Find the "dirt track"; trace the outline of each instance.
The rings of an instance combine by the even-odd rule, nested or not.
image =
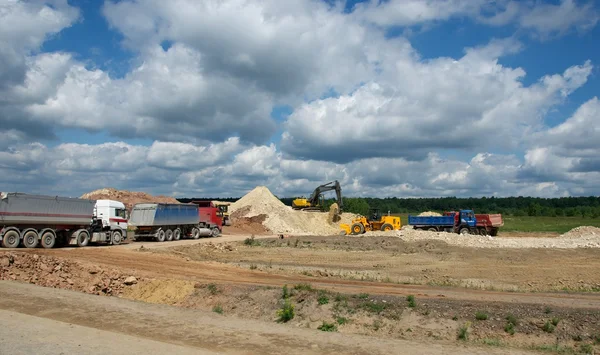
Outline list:
[[[110,297],[93,296],[65,290],[43,288],[36,286],[4,281],[0,281],[0,309],[44,318],[44,324],[51,320],[137,337],[157,344],[161,347],[153,349],[182,349],[191,354],[193,349],[229,354],[366,354],[394,354],[400,349],[407,353],[445,354],[449,352],[457,352],[463,354],[525,354],[529,352],[498,350],[460,346],[449,344],[422,344],[408,341],[379,339],[363,336],[321,332],[312,330],[295,328],[269,323],[224,317],[212,313],[167,306],[136,302]],[[130,340],[127,345],[134,347],[120,349],[122,354],[137,353],[144,344],[132,344]],[[91,346],[82,341],[78,350],[88,354]],[[20,349],[28,347],[37,340],[24,338]],[[51,330],[45,334],[47,340],[61,342],[60,338],[53,337]],[[79,329],[67,329],[66,337],[76,334]],[[0,326],[6,325],[8,321],[0,319]],[[103,332],[96,337],[108,337]],[[84,336],[94,338],[88,331]],[[169,348],[169,343],[178,345]]]

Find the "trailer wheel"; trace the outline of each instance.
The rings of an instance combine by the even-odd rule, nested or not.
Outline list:
[[[23,239],[23,243],[25,247],[30,248],[36,248],[39,242],[39,236],[36,230],[30,230],[25,233]]]
[[[469,229],[467,228],[461,228],[459,231],[460,234],[462,235],[466,235],[470,233]]]
[[[165,240],[165,231],[161,229],[157,232],[156,233],[156,237],[157,241],[162,242],[166,241]]]
[[[112,234],[111,239],[111,243],[114,245],[118,245],[121,243],[122,239],[122,235],[120,231],[114,231]]]
[[[437,229],[434,227],[432,227],[428,229],[428,231],[437,232]]]
[[[487,236],[488,233],[487,232],[486,228],[480,228],[479,233],[482,236]]]
[[[168,241],[172,241],[173,239],[173,231],[171,229],[167,229],[167,231],[165,233],[165,240]]]
[[[43,248],[45,248],[49,249],[54,247],[56,243],[56,238],[55,234],[50,231],[47,231],[41,235],[41,244]]]
[[[178,227],[177,230],[176,228],[173,234],[173,240],[180,240],[181,236],[181,231]]]
[[[192,231],[192,238],[195,239],[199,239],[200,235],[200,230],[197,228],[193,228]]]
[[[6,232],[3,237],[2,244],[5,248],[16,248],[19,246],[20,242],[20,236],[18,232],[14,230],[9,230],[11,231]]]
[[[82,230],[77,232],[76,237],[77,245],[80,247],[84,247],[88,245],[89,244],[89,240],[90,238],[88,232],[84,230]]]

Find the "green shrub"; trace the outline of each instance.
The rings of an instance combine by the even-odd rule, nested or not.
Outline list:
[[[347,323],[348,323],[348,319],[344,317],[337,317],[337,319],[336,320],[339,325],[343,325]]]
[[[287,285],[284,285],[282,289],[282,299],[286,299],[290,297],[290,296]]]
[[[298,284],[294,286],[294,289],[297,290],[314,291],[314,289],[310,284],[306,283],[301,283],[303,284]]]
[[[329,299],[324,292],[320,292],[320,294],[318,298],[318,302],[320,305],[324,305],[329,303]]]
[[[332,323],[328,323],[324,321],[323,320],[322,325],[321,325],[316,329],[318,329],[322,331],[329,332],[333,332],[337,331],[337,327],[336,325]]]
[[[553,317],[551,321],[551,322],[553,326],[557,326],[560,321],[560,319],[556,317]]]
[[[468,340],[468,331],[470,326],[470,322],[468,322],[459,328],[457,338],[460,340],[464,340],[464,341]]]
[[[220,314],[223,314],[223,310],[221,306],[222,305],[217,305],[213,307],[213,312]]]
[[[553,333],[555,329],[555,326],[549,321],[547,322],[546,322],[542,328],[545,332],[549,333]]]
[[[509,333],[510,335],[514,335],[515,333],[514,324],[509,322],[509,323],[506,324],[504,328],[505,332]]]
[[[414,295],[409,295],[408,297],[407,295],[408,307],[413,308],[417,307],[416,306],[416,302],[415,297]]]
[[[475,318],[478,320],[487,320],[488,318],[488,314],[484,312],[478,311],[477,313],[476,311]]]
[[[282,308],[277,311],[277,314],[279,318],[278,321],[281,322],[285,323],[294,318],[295,315],[294,310],[294,305],[288,300],[290,299],[286,299]]]
[[[358,298],[361,299],[366,299],[370,296],[366,293],[362,293],[358,295]]]
[[[214,295],[218,293],[218,290],[216,284],[212,283],[207,285],[207,289],[208,289],[210,293]]]

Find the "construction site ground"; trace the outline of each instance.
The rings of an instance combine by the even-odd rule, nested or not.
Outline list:
[[[396,349],[414,347],[414,352],[429,353],[456,351],[463,353],[518,353],[548,351],[559,353],[589,353],[600,348],[600,261],[597,248],[486,248],[451,245],[442,240],[428,239],[406,241],[396,236],[295,236],[281,238],[277,235],[251,235],[239,231],[216,238],[170,242],[132,242],[118,246],[93,246],[82,248],[0,250],[2,278],[13,282],[0,285],[0,309],[59,320],[137,336],[149,336],[157,340],[219,352],[258,353],[288,352],[293,353],[394,353]],[[127,303],[94,307],[95,302],[120,302],[116,298],[96,297],[97,301],[79,301],[67,312],[65,304],[56,309],[54,303],[69,302],[67,296],[57,299],[50,288],[61,288],[82,293],[116,296],[145,303]],[[497,239],[559,239],[556,234],[503,233]],[[294,306],[294,317],[286,323],[279,323],[277,312],[288,299]],[[33,291],[15,286],[19,281],[48,287]],[[120,307],[129,310],[115,319],[104,314]],[[206,326],[196,319],[210,319]],[[7,292],[22,292],[11,296]]]

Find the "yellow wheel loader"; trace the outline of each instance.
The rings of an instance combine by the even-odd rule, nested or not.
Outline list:
[[[401,226],[401,221],[400,217],[388,215],[381,216],[379,209],[371,209],[369,213],[369,218],[362,216],[354,219],[350,225],[346,224],[340,224],[341,232],[340,230],[340,235],[356,235],[363,234],[370,231],[383,231],[400,230]]]

